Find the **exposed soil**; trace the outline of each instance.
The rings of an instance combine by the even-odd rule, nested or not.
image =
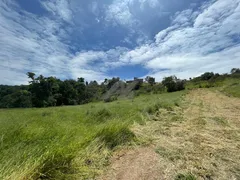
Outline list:
[[[158,164],[159,157],[158,156],[152,148],[148,147],[144,147],[144,148],[133,149],[129,150],[122,150],[116,153],[112,160],[111,168],[110,169],[105,176],[104,176],[99,179],[112,180],[114,179],[119,180],[127,179],[134,180],[153,180],[158,179],[155,177],[159,177],[163,174],[159,171]]]
[[[210,180],[225,180],[227,179],[236,180],[240,179],[240,99],[228,97],[220,93],[204,89],[192,90],[187,94],[182,105],[173,111],[167,111],[162,109],[144,125],[135,125],[133,130],[140,139],[151,142],[149,147],[138,147],[128,150],[123,150],[116,152],[111,161],[111,165],[104,175],[101,176],[100,179],[123,180],[161,179],[172,180],[180,173],[185,174],[192,173],[197,179]]]

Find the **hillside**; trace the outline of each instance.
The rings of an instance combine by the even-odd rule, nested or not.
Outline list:
[[[240,175],[239,166],[240,133],[240,110],[240,101],[238,97],[240,79],[228,77],[214,82],[219,85],[203,87],[203,83],[209,83],[209,81],[201,82],[201,89],[198,84],[190,81],[187,85],[188,90],[169,93],[137,95],[130,99],[120,98],[116,101],[107,103],[101,102],[89,103],[84,105],[41,108],[17,109],[0,109],[0,179],[33,179],[139,179],[143,178],[154,179],[223,179],[238,179]]]
[[[107,164],[112,151],[124,144],[132,144],[139,143],[132,131],[128,128],[135,123],[144,124],[148,112],[156,109],[155,104],[160,104],[162,101],[166,107],[170,107],[179,102],[182,96],[186,92],[177,92],[172,94],[152,95],[141,96],[133,100],[120,100],[109,103],[90,103],[85,105],[34,109],[4,109],[0,110],[0,146],[0,179],[72,179],[76,178],[83,179],[93,178],[101,172]]]
[[[132,130],[138,138],[147,141],[148,146],[134,147],[133,148],[120,150],[116,152],[111,160],[111,166],[100,179],[108,180],[116,179],[120,180],[129,179],[148,179],[153,180],[157,179],[162,180],[169,180],[174,179],[178,180],[211,179],[225,180],[228,179],[240,179],[240,157],[239,153],[240,147],[240,99],[228,97],[217,91],[202,89],[197,89],[189,92],[181,103],[180,107],[168,110],[160,108],[160,110],[149,117],[149,119],[144,126],[140,125],[135,125]]]
[[[106,101],[111,101],[111,98],[115,99],[118,98],[133,98],[134,96],[135,90],[139,89],[141,85],[138,81],[134,81],[130,83],[126,84],[125,82],[119,81],[115,83],[114,83],[112,87],[103,95],[103,99]]]

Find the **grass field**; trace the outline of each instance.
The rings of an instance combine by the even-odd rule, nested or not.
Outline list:
[[[148,115],[157,111],[160,106],[164,108],[170,108],[179,104],[185,92],[177,92],[175,93],[169,93],[158,95],[148,95],[137,97],[132,100],[121,100],[110,103],[91,103],[86,105],[50,108],[34,109],[9,109],[0,110],[0,179],[73,179],[87,179],[92,178],[101,173],[104,168],[108,163],[108,159],[113,151],[115,149],[122,145],[132,143],[139,143],[135,136],[129,128],[135,122],[140,124],[144,124]]]
[[[232,78],[234,77],[229,77],[231,78],[221,78],[213,82],[209,81],[202,81],[192,82],[188,82],[186,86],[187,89],[206,88],[210,88],[210,87],[218,90],[224,93],[229,96],[238,97],[240,97],[240,78],[238,77]]]
[[[65,179],[94,179],[105,172],[106,168],[110,165],[113,152],[129,145],[141,145],[153,146],[153,148],[145,148],[126,152],[128,159],[123,159],[120,164],[117,160],[116,165],[127,168],[120,171],[126,174],[121,177],[128,177],[134,171],[139,172],[144,171],[153,165],[156,173],[152,172],[152,177],[165,175],[165,179],[197,179],[194,177],[202,177],[207,178],[215,177],[222,179],[235,176],[240,177],[237,161],[239,157],[236,152],[240,145],[238,140],[239,136],[239,99],[226,96],[240,97],[240,84],[239,79],[230,78],[219,82],[212,88],[198,90],[199,86],[204,87],[205,82],[198,84],[189,83],[186,89],[196,89],[172,93],[145,95],[138,96],[133,99],[122,99],[109,103],[91,103],[79,106],[68,106],[48,108],[16,109],[0,109],[0,179],[6,180]],[[215,160],[204,156],[210,152],[210,157],[214,155]],[[162,166],[155,166],[160,159]],[[201,157],[205,157],[204,161],[200,161]],[[112,179],[112,175],[107,178],[102,179]],[[216,146],[215,142],[222,142]],[[207,146],[201,143],[209,144]],[[143,165],[139,166],[142,161]],[[138,168],[137,170],[130,167]]]
[[[149,114],[148,119],[145,125],[141,125],[135,124],[132,129],[137,138],[142,139],[150,143],[144,147],[140,146],[129,150],[128,149],[117,152],[111,162],[111,167],[106,171],[106,175],[101,180],[123,180],[127,179],[170,180],[225,180],[227,179],[236,180],[240,179],[240,111],[240,99],[227,96],[215,88],[210,89],[195,89],[188,92],[183,100],[179,105],[171,108],[160,108],[156,111]]]
[[[229,95],[235,97],[240,97],[240,79],[228,79],[224,81],[223,84],[224,84],[223,86],[219,88],[219,90],[227,95]]]

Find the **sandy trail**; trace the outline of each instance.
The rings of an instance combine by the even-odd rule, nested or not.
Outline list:
[[[140,139],[151,140],[151,145],[147,147],[138,147],[128,150],[123,150],[116,152],[111,161],[111,165],[104,175],[98,178],[104,180],[153,180],[157,179],[162,180],[172,180],[180,173],[184,174],[193,173],[198,179],[209,180],[225,180],[227,179],[236,180],[240,179],[240,99],[228,97],[220,93],[204,89],[192,90],[187,94],[181,108],[176,108],[174,112],[169,112],[162,110],[154,117],[154,120],[147,121],[147,124],[143,126],[139,125],[135,125],[133,130]]]

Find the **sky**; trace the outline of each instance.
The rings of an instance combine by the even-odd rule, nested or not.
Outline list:
[[[76,79],[83,76],[87,81],[96,80],[100,82],[106,78],[117,77],[126,80],[136,77],[154,76],[158,82],[164,77],[174,75],[180,78],[194,77],[206,72],[228,73],[232,68],[239,68],[240,62],[240,0],[112,0],[0,0],[0,84],[17,85],[28,83],[27,72],[33,72],[37,75],[52,76],[62,79]]]

